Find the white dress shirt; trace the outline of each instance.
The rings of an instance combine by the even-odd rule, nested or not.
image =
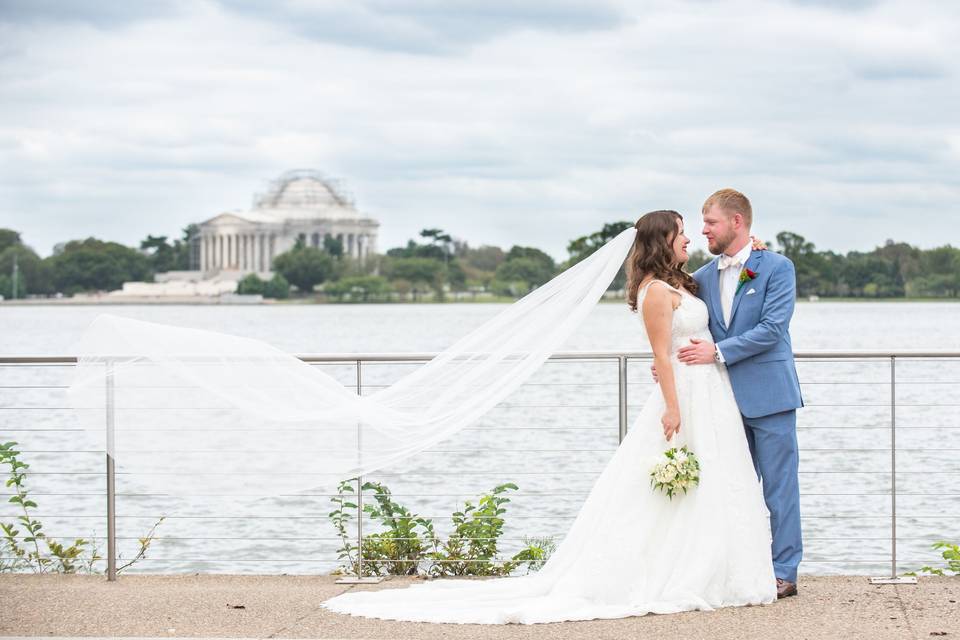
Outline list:
[[[752,251],[752,241],[749,242],[738,252],[732,256],[722,255],[718,264],[721,305],[725,325],[729,326],[732,314],[733,303],[741,272]],[[720,361],[725,362],[718,346],[717,351]],[[730,263],[722,269],[721,264]]]

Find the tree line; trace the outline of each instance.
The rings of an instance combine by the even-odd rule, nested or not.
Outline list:
[[[273,258],[273,279],[266,281],[251,273],[239,283],[238,293],[258,293],[271,298],[320,295],[339,301],[378,301],[429,298],[435,300],[481,294],[507,298],[520,297],[591,254],[633,223],[621,221],[603,224],[596,232],[570,240],[567,246],[568,259],[558,262],[537,247],[516,245],[507,250],[489,244],[473,247],[438,228],[422,229],[418,238],[361,262],[346,255],[340,242],[329,235],[320,247],[310,247],[302,235],[292,249]],[[176,238],[149,235],[135,248],[90,237],[59,244],[52,255],[41,259],[13,229],[0,229],[0,293],[4,298],[61,295],[118,289],[126,281],[152,281],[155,274],[173,270],[189,270],[197,260],[191,258],[199,228],[191,224]],[[799,234],[783,231],[768,246],[792,259],[796,267],[798,296],[870,298],[922,297],[957,298],[960,293],[960,250],[949,245],[927,250],[890,240],[871,251],[841,253],[821,251]],[[711,259],[701,250],[692,252],[688,270],[693,271]],[[625,288],[623,268],[609,287],[616,292]]]

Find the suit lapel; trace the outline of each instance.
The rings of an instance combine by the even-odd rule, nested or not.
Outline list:
[[[732,326],[737,309],[741,300],[746,295],[746,291],[750,289],[750,281],[747,281],[737,292],[733,301],[730,319],[730,325]],[[750,257],[744,266],[744,270],[749,269],[755,272],[759,272],[759,268],[763,257],[763,251],[752,251]]]
[[[710,286],[707,293],[709,306],[714,317],[719,325],[726,330],[726,327],[723,321],[723,316],[720,298],[720,291],[719,287],[720,279],[720,273],[718,267],[719,257],[716,257],[709,265],[706,279]]]

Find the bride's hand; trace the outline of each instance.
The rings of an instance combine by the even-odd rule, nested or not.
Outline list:
[[[680,415],[678,410],[667,408],[662,415],[661,421],[665,438],[668,442],[672,438],[674,434],[679,432],[680,428]]]

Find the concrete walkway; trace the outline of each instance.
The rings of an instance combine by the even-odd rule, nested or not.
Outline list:
[[[0,636],[164,637],[429,639],[494,638],[501,640],[528,638],[586,639],[661,638],[708,639],[783,638],[797,639],[812,638],[927,639],[934,637],[960,638],[960,578],[921,578],[919,585],[870,585],[866,577],[805,577],[800,581],[800,595],[766,606],[604,620],[528,625],[463,625],[395,622],[336,614],[318,607],[318,602],[349,589],[397,588],[411,583],[415,578],[391,578],[378,585],[336,585],[334,576],[316,576],[128,575],[111,584],[102,577],[79,575],[0,575]]]

